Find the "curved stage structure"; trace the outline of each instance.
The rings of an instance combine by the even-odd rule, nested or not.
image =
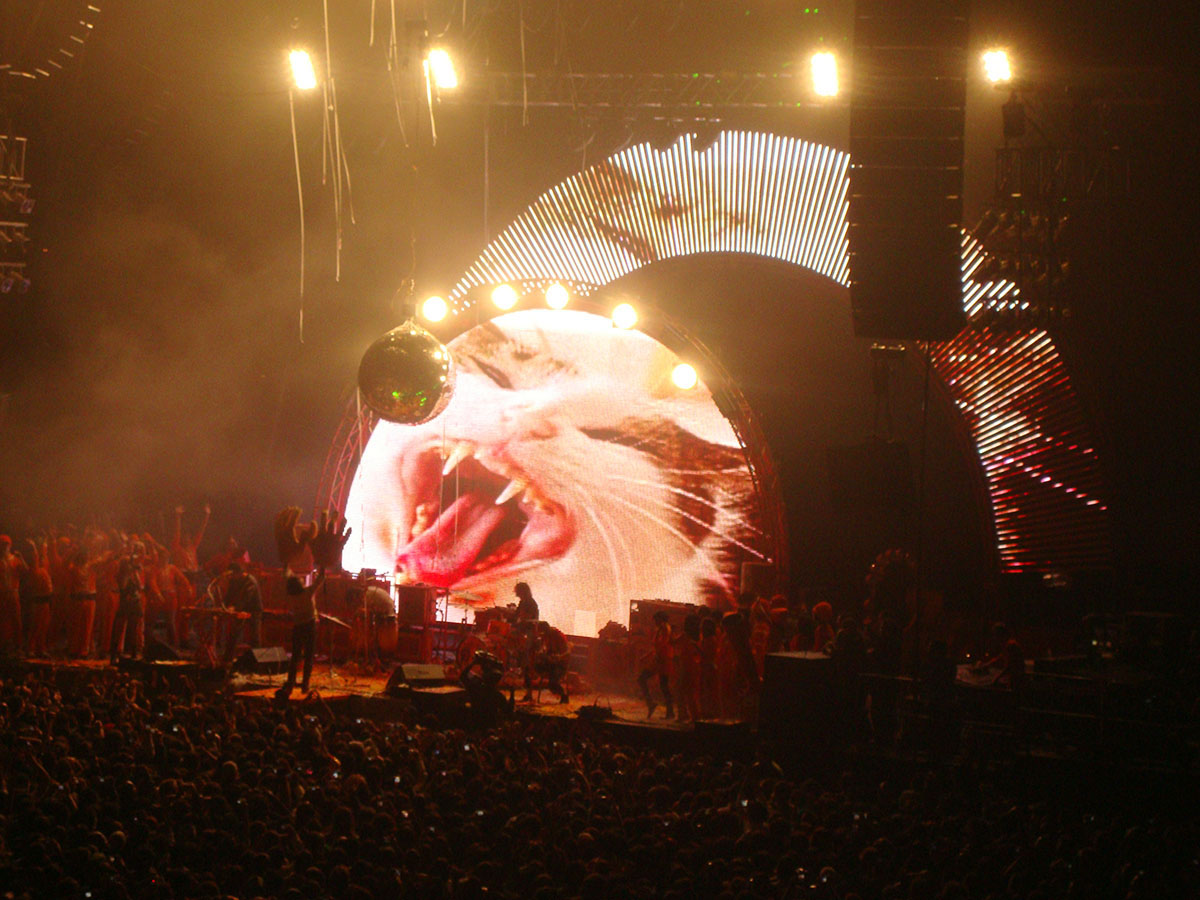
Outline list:
[[[568,285],[576,297],[589,297],[625,274],[662,260],[706,253],[738,253],[771,258],[808,269],[843,286],[848,284],[846,224],[848,154],[833,148],[798,139],[757,132],[724,132],[703,149],[688,134],[663,151],[644,143],[631,147],[549,189],[489,243],[451,291],[449,319],[432,329],[446,341],[491,315],[480,303],[492,285],[510,282],[522,293],[538,292],[553,281]],[[978,243],[963,235],[963,302],[968,324],[951,340],[928,345],[934,371],[969,429],[989,493],[999,569],[1005,573],[1075,571],[1107,567],[1112,556],[1107,501],[1095,441],[1052,336],[1040,327],[1005,323],[1005,314],[1020,311],[1023,301],[1012,282],[973,279],[985,257]],[[375,422],[352,402],[332,444],[317,503],[342,506]],[[739,433],[738,438],[759,478],[774,478],[766,451]]]

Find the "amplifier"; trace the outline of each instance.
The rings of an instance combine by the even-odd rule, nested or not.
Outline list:
[[[699,613],[700,608],[697,604],[676,602],[664,599],[642,599],[630,601],[629,631],[631,635],[650,635],[654,629],[654,615],[659,612],[665,612],[674,633],[681,633],[684,619],[689,615]]]
[[[434,588],[427,585],[401,585],[396,587],[397,593],[397,623],[402,626],[421,627],[430,623],[434,620],[435,598]]]

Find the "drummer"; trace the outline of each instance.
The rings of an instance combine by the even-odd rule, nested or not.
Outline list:
[[[395,603],[385,583],[377,578],[370,572],[364,570],[359,577],[362,593],[361,599],[367,622],[367,646],[381,652],[391,652],[394,648],[394,637],[389,648],[382,646],[380,635],[381,627],[388,625],[390,619],[393,626],[396,613]]]
[[[373,622],[396,615],[396,611],[393,599],[384,582],[372,576],[364,576],[365,582],[362,599],[365,607]]]

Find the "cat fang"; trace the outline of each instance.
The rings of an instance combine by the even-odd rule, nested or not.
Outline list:
[[[575,536],[566,510],[543,494],[529,475],[498,456],[463,440],[437,448],[410,447],[401,468],[406,474],[406,495],[411,498],[411,511],[402,518],[411,522],[407,543],[396,552],[395,569],[399,583],[425,583],[440,587],[469,587],[472,577],[484,575],[490,578],[512,574],[542,564],[564,553]]]

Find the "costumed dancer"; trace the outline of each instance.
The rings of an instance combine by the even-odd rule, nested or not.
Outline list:
[[[684,620],[683,635],[678,642],[677,648],[680,662],[678,687],[680,695],[680,705],[678,716],[679,722],[696,721],[701,717],[700,694],[701,671],[700,626],[699,616],[690,613]]]
[[[171,560],[169,551],[160,547],[159,554],[160,573],[159,584],[169,634],[173,644],[178,644],[181,633],[181,614],[180,610],[192,606],[195,598],[195,589],[181,569]]]
[[[117,571],[117,580],[119,596],[116,616],[114,621],[109,652],[111,664],[116,664],[126,644],[127,631],[132,633],[135,657],[142,657],[144,649],[145,579],[143,569],[144,544],[136,540],[132,545],[129,554],[122,559]]]
[[[198,556],[198,551],[211,515],[211,507],[206,503],[203,508],[203,517],[198,529],[192,536],[182,532],[182,517],[185,509],[182,505],[175,507],[175,519],[171,549],[171,560],[191,581],[194,588],[199,591],[200,568]]]
[[[667,614],[662,611],[654,613],[655,629],[652,640],[652,648],[642,661],[642,670],[638,678],[647,706],[647,718],[651,718],[657,706],[651,695],[649,684],[650,679],[657,676],[666,709],[665,718],[674,718],[674,704],[670,689],[670,678],[672,673],[673,643],[672,631]]]
[[[771,608],[766,598],[761,595],[756,595],[749,609],[750,629],[750,647],[758,678],[761,680],[764,676],[765,660],[768,650],[772,623]]]
[[[119,603],[119,590],[117,582],[117,573],[126,548],[119,533],[111,530],[102,540],[103,558],[96,564],[96,604],[93,631],[93,650],[99,658],[104,658],[110,646],[112,629]]]
[[[75,554],[68,569],[69,588],[73,611],[68,650],[70,656],[82,659],[90,657],[96,608],[97,586],[96,568],[102,561],[94,556],[92,547],[81,547]]]
[[[21,556],[11,551],[12,541],[8,535],[0,535],[0,651],[17,655],[23,650],[23,634],[20,601],[20,581],[28,566]]]
[[[47,542],[43,536],[40,545],[33,539],[27,541],[31,549],[31,590],[30,621],[27,636],[27,651],[29,656],[40,658],[48,656],[48,638],[50,622],[50,609],[53,591],[49,565]]]
[[[701,619],[699,644],[700,660],[700,702],[702,717],[711,718],[718,716],[718,649],[717,620],[710,615],[706,615]]]

